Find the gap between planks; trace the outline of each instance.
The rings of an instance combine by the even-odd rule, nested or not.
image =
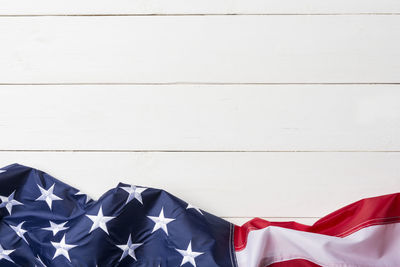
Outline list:
[[[0,152],[39,152],[58,152],[62,153],[64,152],[68,153],[72,152],[83,153],[81,152],[90,153],[104,152],[111,153],[119,153],[123,152],[128,153],[141,153],[145,152],[152,153],[297,153],[295,152],[302,153],[399,153],[400,150],[153,150],[149,149],[145,150],[98,150],[95,149],[91,150],[74,150],[66,149],[68,150],[56,149],[55,150],[49,149],[0,149]]]
[[[6,14],[0,15],[0,17],[88,17],[95,16],[99,17],[122,16],[369,16],[373,15],[384,16],[393,16],[400,15],[400,13],[396,12],[361,12],[357,13],[190,13],[184,14],[174,13],[168,14],[154,13],[132,14],[96,14]]]
[[[315,83],[311,82],[310,83],[282,82],[269,83],[245,82],[242,83],[232,82],[173,82],[146,83],[87,83],[81,82],[83,83],[0,83],[0,86],[19,86],[23,85],[28,86],[49,86],[53,85],[56,86],[63,85],[67,86],[80,85],[117,85],[115,86],[124,85],[133,85],[152,86],[156,85],[160,86],[183,85],[213,85],[219,86],[245,85],[254,86],[277,85],[400,85],[400,83],[396,83],[390,82],[387,83],[383,82],[334,82],[336,83],[328,82],[319,82]]]

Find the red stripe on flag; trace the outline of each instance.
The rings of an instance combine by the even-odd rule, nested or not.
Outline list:
[[[274,263],[266,266],[270,267],[322,267],[310,261],[303,259],[292,259],[294,260],[290,260],[279,262]]]
[[[310,226],[294,222],[272,222],[257,218],[250,221],[241,226],[235,226],[234,239],[235,250],[239,251],[245,248],[247,240],[248,233],[253,230],[258,230],[270,226],[275,226],[297,230],[333,236],[342,237],[349,235],[363,228],[370,226],[398,222],[400,221],[400,193],[399,193],[363,199],[340,209],[322,218]]]

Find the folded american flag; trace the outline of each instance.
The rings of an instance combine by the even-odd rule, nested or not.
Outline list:
[[[96,202],[76,189],[39,170],[17,164],[13,164],[0,169],[0,266],[173,266],[196,266],[200,267],[225,266],[252,267],[277,266],[371,266],[393,267],[400,266],[400,201],[399,194],[395,194],[365,199],[345,207],[321,219],[313,225],[309,226],[293,222],[270,222],[256,218],[241,226],[236,226],[177,198],[162,190],[129,185],[120,183],[117,187],[107,192]]]

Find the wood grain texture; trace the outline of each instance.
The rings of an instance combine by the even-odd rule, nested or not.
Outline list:
[[[0,83],[178,83],[182,82],[198,83],[400,83],[400,16],[349,16],[152,16],[126,17],[122,16],[106,17],[0,17]]]
[[[152,85],[66,85],[62,86],[48,85],[22,86],[0,86],[0,98],[2,102],[0,106],[0,150],[162,150],[241,151],[400,151],[400,85],[266,85],[260,86],[238,85],[213,86],[209,85],[172,85],[168,86]]]
[[[400,4],[398,0],[367,1],[353,0],[212,0],[176,0],[56,1],[45,0],[21,1],[0,0],[0,167],[15,162],[39,168],[97,198],[107,190],[122,182],[163,188],[187,201],[239,225],[256,216],[274,221],[290,219],[310,225],[324,215],[361,198],[400,191],[400,75]],[[227,16],[222,14],[237,14],[241,16]]]
[[[85,1],[71,0],[59,0],[55,1],[47,0],[38,0],[34,2],[26,0],[17,1],[7,0],[0,0],[0,15],[17,15],[36,14],[40,15],[53,14],[159,14],[247,14],[251,13],[262,14],[296,14],[301,13],[311,14],[362,13],[391,13],[400,12],[400,5],[398,0],[366,0],[362,1],[358,0],[329,0],[325,1],[313,0],[207,0],[173,0],[169,1],[157,0],[117,0],[112,2],[104,0],[89,0]]]
[[[0,167],[14,162],[18,162],[41,169],[96,198],[106,191],[116,186],[120,182],[162,188],[195,205],[218,216],[229,217],[321,217],[343,206],[362,198],[400,191],[400,153],[264,153],[157,153],[65,152],[61,153],[41,152],[0,152]]]

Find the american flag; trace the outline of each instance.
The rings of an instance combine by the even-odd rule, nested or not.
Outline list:
[[[166,266],[205,267],[221,266],[244,267],[285,266],[338,266],[395,267],[400,265],[400,194],[394,194],[362,200],[345,207],[321,219],[311,226],[290,222],[271,222],[256,218],[241,226],[234,225],[172,195],[162,190],[131,185],[121,183],[101,196],[97,201],[91,199],[85,194],[42,171],[17,164],[13,164],[0,169],[0,266],[146,266],[162,267]]]

